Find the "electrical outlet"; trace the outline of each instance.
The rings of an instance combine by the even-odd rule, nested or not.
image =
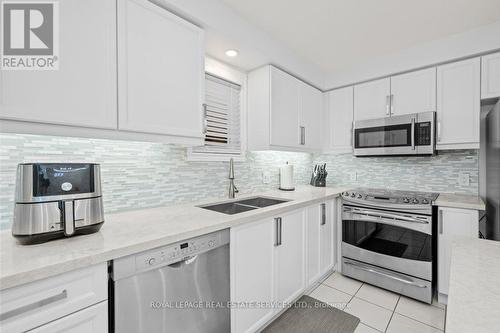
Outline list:
[[[352,181],[356,181],[357,179],[357,173],[358,172],[354,171],[350,173],[350,180]]]
[[[470,175],[467,173],[460,173],[458,177],[458,181],[459,185],[464,186],[469,186],[470,184]]]
[[[262,182],[265,184],[267,184],[271,183],[271,176],[270,172],[266,171],[265,171],[263,172],[262,173]]]

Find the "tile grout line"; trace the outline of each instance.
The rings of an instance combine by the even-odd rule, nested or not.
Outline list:
[[[429,324],[423,322],[414,318],[410,317],[407,315],[402,314],[398,312],[394,312],[397,313],[399,315],[400,315],[415,321],[427,326],[435,329],[441,332],[445,332],[443,330],[439,328]]]
[[[396,309],[398,305],[401,298],[401,295],[398,295],[398,298],[395,306],[393,311],[392,312],[391,316],[388,322],[385,331],[384,329],[384,333],[388,331],[387,330],[392,320]]]

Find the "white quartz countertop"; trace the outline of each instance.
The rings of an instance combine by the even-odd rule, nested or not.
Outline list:
[[[500,332],[500,242],[477,239],[473,240],[463,240],[455,242],[452,247],[452,253],[448,302],[446,320],[446,333],[473,333]]]
[[[0,290],[56,275],[72,270],[107,261],[201,235],[263,218],[275,216],[289,210],[300,208],[328,199],[336,198],[346,188],[299,186],[296,191],[286,192],[276,190],[239,197],[235,200],[258,195],[292,200],[286,203],[232,215],[228,215],[196,207],[198,205],[213,203],[212,201],[138,210],[106,215],[104,224],[98,233],[56,240],[36,245],[21,245],[10,235],[10,230],[0,232]]]
[[[485,205],[483,201],[479,196],[475,195],[458,194],[448,193],[440,193],[440,194],[434,203],[435,206],[447,207],[468,209],[479,210],[485,210]]]

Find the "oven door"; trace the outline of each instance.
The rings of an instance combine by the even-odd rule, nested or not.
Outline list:
[[[342,215],[342,256],[420,278],[431,281],[432,277],[432,216],[428,215],[395,212],[368,208],[344,205]]]
[[[354,122],[354,156],[383,155],[408,155],[417,154],[415,143],[415,137],[414,133],[415,129],[416,114],[410,114],[408,115],[396,116],[384,118],[359,121]]]

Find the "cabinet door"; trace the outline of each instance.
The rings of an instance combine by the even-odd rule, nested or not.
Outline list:
[[[299,141],[304,148],[311,150],[321,150],[321,136],[323,97],[321,91],[303,82],[299,82],[300,86],[299,126]]]
[[[320,253],[320,270],[321,276],[334,266],[334,227],[335,223],[333,207],[334,205],[332,201],[320,204],[321,214],[321,219],[320,242],[321,246]]]
[[[377,118],[381,118],[389,116],[390,80],[389,78],[382,79],[365,83],[354,86],[354,121]]]
[[[479,140],[480,110],[480,58],[474,58],[437,67],[437,112],[438,124],[437,145],[443,149],[452,148],[454,144],[459,148],[478,148]]]
[[[421,70],[391,77],[391,115],[402,115],[436,110],[436,68],[429,68],[427,69]]]
[[[345,88],[339,89],[328,92],[327,128],[328,132],[326,138],[328,141],[328,149],[333,150],[339,150],[352,151],[352,133],[353,111],[353,87],[347,87]]]
[[[305,289],[305,267],[304,263],[305,257],[304,221],[304,210],[299,210],[282,216],[281,229],[281,240],[275,250],[276,260],[275,273],[276,301],[281,302],[291,302]]]
[[[62,318],[39,327],[29,332],[35,333],[104,333],[108,332],[108,305],[107,301],[105,301],[95,305],[84,309]]]
[[[483,99],[500,97],[500,52],[481,57],[481,98]]]
[[[118,22],[119,114],[119,129],[124,130],[198,138],[202,138],[202,111],[204,83],[204,35],[203,30],[147,0],[118,0]]]
[[[261,221],[255,222],[232,228],[230,234],[230,246],[231,302],[272,302],[274,298],[274,262],[275,240],[275,225],[271,219],[266,219]],[[255,307],[253,308],[231,308],[231,332],[253,332],[271,318],[275,311],[270,307]]]
[[[274,67],[271,67],[271,93],[270,101],[271,105],[270,124],[270,145],[290,147],[299,147],[299,138],[300,134],[299,123],[299,80],[284,72]]]
[[[321,242],[320,235],[321,228],[320,205],[314,205],[306,209],[306,220],[305,218],[307,239],[306,242],[306,250],[307,260],[306,277],[307,285],[310,286],[320,278],[320,251],[321,247],[320,242]]]
[[[449,287],[449,278],[451,259],[452,242],[461,238],[467,238],[471,239],[478,238],[478,212],[474,210],[470,210],[449,208],[441,208],[440,206],[438,216],[438,288],[439,294],[447,295]]]
[[[59,43],[59,69],[53,71],[37,70],[0,71],[0,118],[5,119],[87,127],[117,129],[116,82],[116,5],[114,0],[66,0],[59,2],[59,18],[60,22]],[[89,17],[93,23],[89,25]]]

